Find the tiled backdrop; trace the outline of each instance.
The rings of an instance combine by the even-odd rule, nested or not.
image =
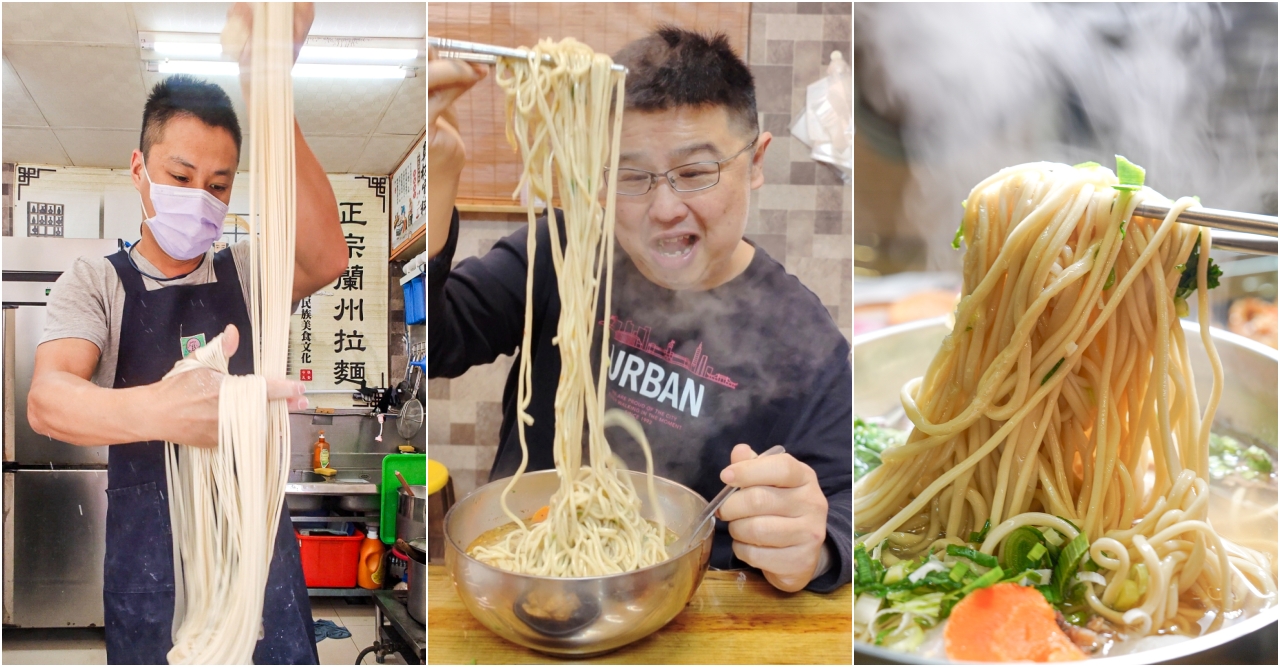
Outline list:
[[[852,3],[752,3],[748,61],[756,78],[758,108],[762,117],[762,129],[775,135],[765,159],[765,184],[754,194],[746,235],[781,263],[821,299],[846,337],[852,336],[852,190],[833,167],[810,160],[808,147],[790,136],[789,128],[804,106],[807,86],[825,75],[832,50],[840,50],[847,63],[851,56]],[[458,498],[488,481],[488,472],[497,451],[502,392],[513,358],[503,357],[491,364],[474,368],[459,378],[430,380],[428,393],[428,432],[429,456],[449,467]],[[463,214],[456,260],[487,252],[497,240],[525,225],[525,215],[485,214]]]

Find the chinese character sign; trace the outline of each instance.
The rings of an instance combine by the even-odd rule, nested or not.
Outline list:
[[[388,231],[390,203],[386,195],[386,178],[351,175],[329,175],[337,199],[341,224],[348,251],[348,267],[342,275],[303,301],[292,320],[290,346],[292,377],[306,383],[309,389],[342,389],[354,392],[364,387],[384,387],[388,383],[387,370]],[[312,407],[353,407],[350,393],[336,394],[313,394],[308,397]]]
[[[420,228],[425,224],[426,198],[426,145],[424,136],[396,170],[391,179],[391,232],[393,249],[407,240]]]

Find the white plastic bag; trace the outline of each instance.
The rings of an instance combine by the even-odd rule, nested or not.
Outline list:
[[[827,70],[827,75],[807,87],[806,107],[790,128],[791,135],[811,148],[811,158],[838,167],[845,183],[850,182],[852,167],[852,89],[851,72],[840,51],[833,51]]]

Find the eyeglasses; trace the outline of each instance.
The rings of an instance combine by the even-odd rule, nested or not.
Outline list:
[[[732,160],[753,147],[758,142],[759,135],[735,154],[722,160],[692,163],[676,167],[663,173],[656,173],[643,170],[628,168],[618,168],[617,194],[629,196],[642,196],[652,190],[659,178],[664,178],[675,192],[691,192],[711,188],[719,182],[722,165]],[[608,177],[608,169],[606,168],[606,180]]]

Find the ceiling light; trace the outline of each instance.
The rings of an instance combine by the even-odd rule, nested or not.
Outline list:
[[[221,57],[222,48],[220,43],[198,43],[163,41],[153,43],[154,52],[159,55],[172,58],[206,58],[215,59]]]
[[[405,67],[384,65],[353,65],[307,64],[296,64],[291,72],[295,78],[353,78],[376,79],[399,79],[415,75],[416,73]],[[240,72],[238,64],[233,62],[180,60],[164,60],[148,63],[155,66],[153,71],[168,74],[189,74],[207,76],[238,76]]]
[[[314,64],[300,63],[294,66],[292,73],[294,77],[317,78],[356,78],[379,79],[398,79],[405,78],[408,73],[407,68],[391,65],[358,65]]]
[[[156,71],[167,74],[187,74],[211,76],[239,76],[239,64],[234,62],[212,61],[168,60],[155,61]]]
[[[414,60],[418,54],[417,49],[395,48],[377,48],[326,46],[315,46],[303,45],[298,62],[345,63],[391,63],[408,62]]]

